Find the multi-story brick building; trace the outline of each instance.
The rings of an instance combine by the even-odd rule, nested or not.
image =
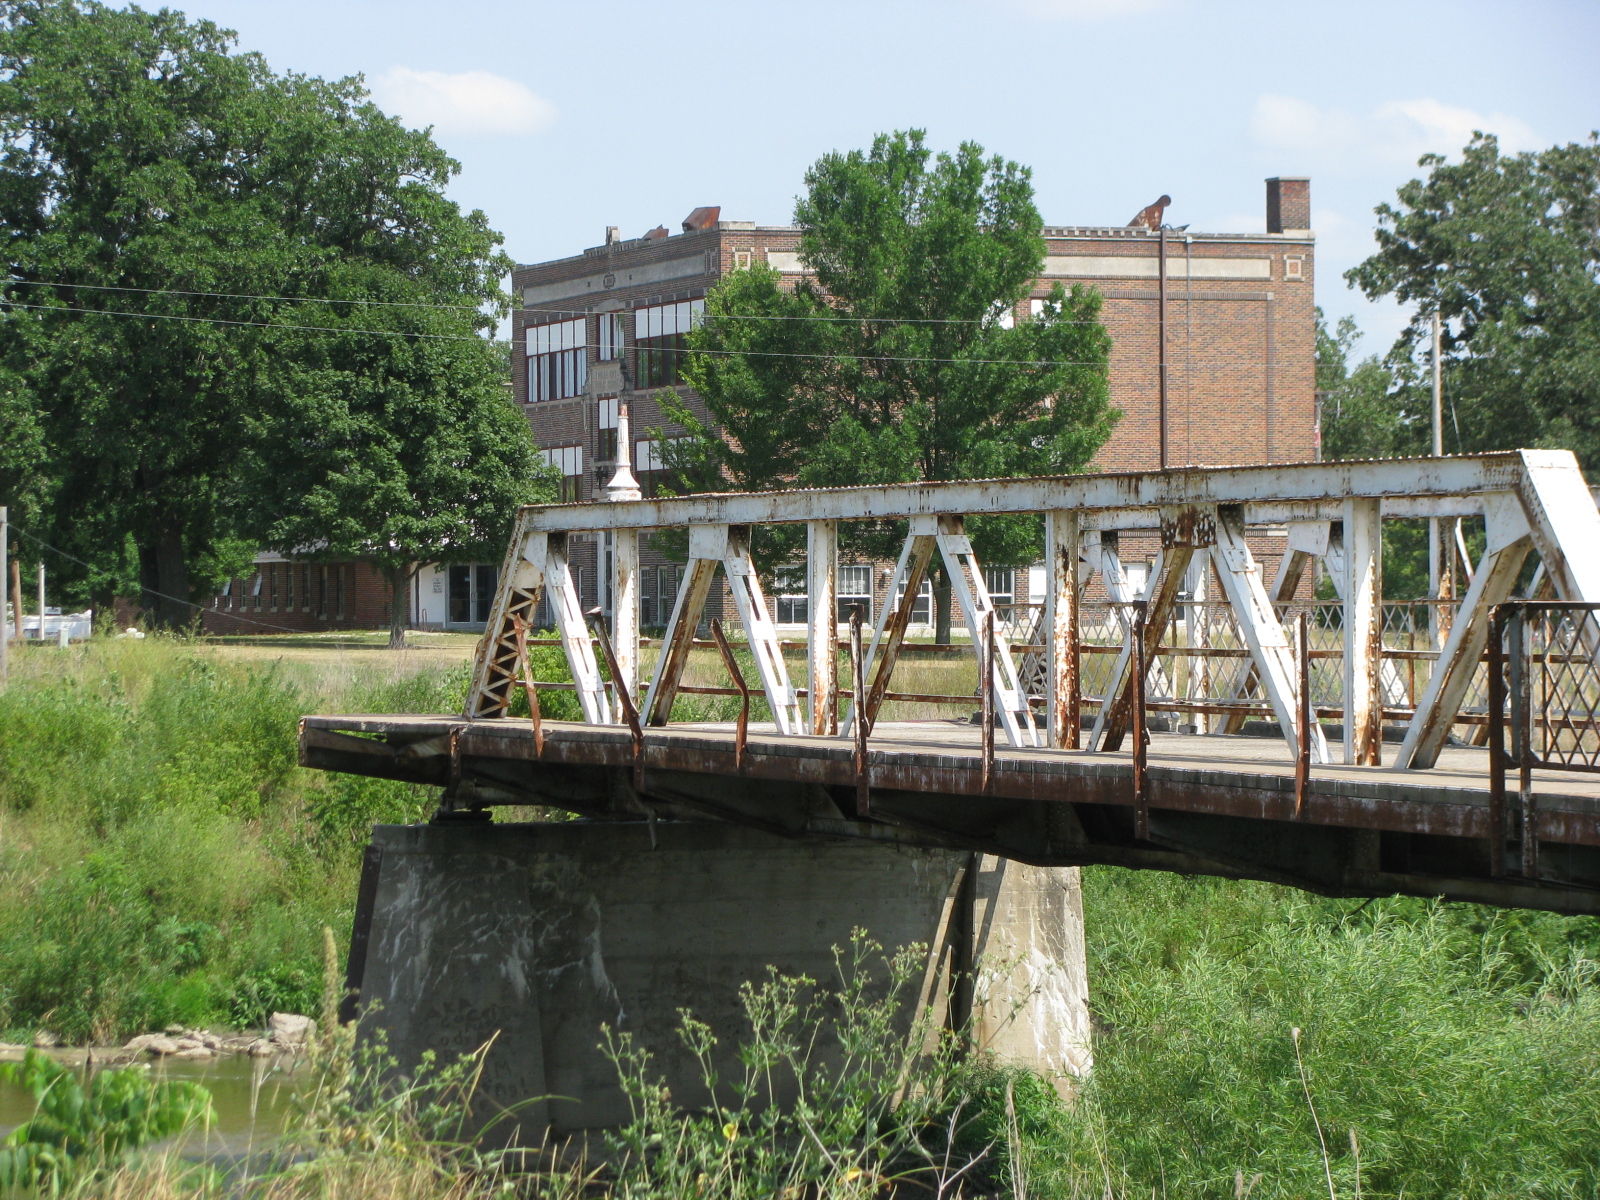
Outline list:
[[[1303,461],[1317,456],[1318,431],[1314,389],[1314,255],[1308,179],[1283,177],[1266,181],[1266,234],[1207,233],[1137,224],[1124,227],[1047,227],[1045,269],[1014,318],[1025,321],[1054,284],[1089,284],[1104,296],[1102,318],[1112,340],[1109,389],[1122,419],[1095,464],[1103,470],[1151,469],[1163,466]],[[605,243],[570,257],[517,267],[512,287],[520,303],[514,317],[514,390],[549,461],[563,471],[568,499],[596,498],[615,467],[618,405],[629,406],[635,439],[633,463],[647,494],[660,478],[661,460],[648,430],[671,430],[656,398],[661,388],[677,384],[684,340],[708,290],[729,272],[760,261],[795,279],[803,273],[797,228],[721,220],[718,208],[699,208],[687,217],[676,235],[661,227],[631,240],[608,228]],[[677,576],[672,563],[657,558],[644,571],[642,619],[646,625],[662,623]],[[841,605],[881,591],[882,575],[865,564],[840,564]],[[585,599],[604,602],[603,545],[577,555]],[[1020,575],[995,571],[990,583],[1001,598],[1026,599],[1027,584]]]
[[[1109,389],[1122,418],[1094,465],[1102,470],[1141,470],[1164,466],[1303,461],[1317,456],[1318,428],[1315,400],[1314,255],[1308,179],[1282,176],[1266,182],[1266,234],[1202,233],[1183,227],[1047,227],[1045,270],[1013,318],[1025,321],[1054,284],[1088,284],[1102,292],[1102,320],[1112,338]],[[652,430],[672,431],[656,398],[663,387],[677,386],[685,339],[709,289],[730,272],[760,261],[797,280],[803,273],[796,227],[721,220],[718,208],[698,208],[674,235],[662,226],[631,240],[608,228],[605,242],[571,257],[518,266],[514,272],[513,387],[546,458],[563,475],[563,499],[596,498],[616,466],[618,407],[627,404],[632,418],[634,469],[647,495],[665,478]],[[318,628],[387,624],[387,586],[362,564],[306,567],[263,555],[254,574],[215,598],[206,624],[242,630],[263,623]],[[414,625],[435,628],[480,628],[496,583],[496,564],[423,567],[409,605]],[[646,550],[641,618],[646,627],[664,623],[680,573],[670,559]],[[840,563],[840,607],[862,606],[871,614],[885,600],[882,564]],[[603,542],[574,548],[584,602],[606,604]],[[989,580],[998,601],[1026,601],[1031,589],[1027,573],[996,569]],[[773,600],[779,623],[800,622],[802,598],[784,596],[781,576]],[[1135,579],[1141,570],[1136,551],[1125,556]],[[692,407],[699,398],[679,385]]]

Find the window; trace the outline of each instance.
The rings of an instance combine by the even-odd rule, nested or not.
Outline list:
[[[259,610],[262,606],[262,601],[261,597],[263,584],[263,574],[258,570],[254,577],[251,590],[252,604],[255,609]]]
[[[670,618],[684,568],[678,565],[666,565],[641,570],[640,605],[640,624],[647,627],[664,627]]]
[[[678,384],[689,330],[700,322],[704,309],[704,300],[692,300],[640,308],[635,311],[634,341],[636,356],[634,386],[640,389]]]
[[[909,619],[910,624],[931,624],[932,604],[932,581],[924,577],[912,607]],[[896,591],[895,602],[898,607],[904,592],[903,583]]]
[[[676,485],[674,473],[668,468],[661,455],[659,443],[653,439],[636,441],[634,451],[634,471],[644,498],[651,498],[666,494],[673,494]]]
[[[617,455],[617,430],[619,415],[619,401],[616,396],[601,397],[598,405],[596,451],[597,459],[602,462],[615,462]]]
[[[565,446],[545,450],[540,453],[546,464],[556,469],[561,474],[558,497],[561,502],[572,502],[580,499],[580,485],[583,468],[583,448],[579,446]]]
[[[872,621],[872,566],[868,564],[838,566],[836,576],[836,619],[840,622],[849,622],[853,610],[859,610],[863,624]]]
[[[992,603],[997,606],[1013,605],[1015,598],[1015,571],[1011,568],[997,568],[984,568],[984,582]]]
[[[612,361],[622,357],[624,343],[625,316],[621,313],[601,313],[598,318],[598,347],[597,360],[602,361]]]
[[[780,625],[805,625],[809,619],[809,601],[807,591],[806,568],[800,565],[778,567],[774,580],[774,594],[775,622]]]
[[[529,327],[525,330],[528,373],[528,402],[532,403],[575,396],[583,393],[587,380],[585,317]]]

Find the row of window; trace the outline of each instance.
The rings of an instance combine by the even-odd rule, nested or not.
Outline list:
[[[217,594],[212,607],[220,611],[294,612],[314,613],[320,618],[342,619],[345,615],[348,565],[317,565],[298,563],[269,563],[262,565],[254,575],[245,579],[227,581]]]
[[[872,566],[867,564],[841,565],[836,568],[835,581],[836,621],[847,622],[853,611],[859,611],[864,624],[873,620]],[[809,620],[809,599],[806,593],[805,568],[798,566],[779,568],[774,583],[774,619],[779,624],[806,624]],[[1011,605],[1015,597],[1015,572],[1010,568],[984,568],[985,586],[994,605]],[[912,607],[910,619],[913,624],[931,624],[933,613],[932,581],[924,580]],[[897,590],[893,603],[898,605],[903,593]]]
[[[580,317],[528,326],[524,332],[528,372],[527,402],[532,403],[581,396],[587,384],[588,348],[588,317]],[[648,306],[633,310],[634,388],[669,386],[680,382],[688,332],[703,318],[704,300],[691,300]],[[596,361],[613,361],[624,357],[626,320],[624,313],[603,313],[596,316]]]

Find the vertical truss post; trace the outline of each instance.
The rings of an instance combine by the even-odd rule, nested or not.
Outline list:
[[[1297,643],[1300,693],[1297,708],[1296,768],[1294,817],[1299,818],[1303,813],[1309,788],[1311,760],[1310,751],[1310,732],[1314,718],[1311,689],[1310,648],[1310,625],[1308,614],[1302,610],[1297,619]]]
[[[808,683],[812,735],[832,736],[838,732],[838,710],[836,582],[837,523],[833,521],[812,521],[807,523],[808,667]]]
[[[964,517],[945,514],[937,519],[936,541],[952,585],[952,591],[962,610],[968,630],[977,638],[987,616],[993,614],[993,606],[979,564],[964,530]],[[1038,745],[1038,739],[1028,699],[1019,679],[1008,641],[997,629],[994,636],[994,656],[990,669],[997,674],[994,683],[999,715],[1007,731],[1009,743],[1014,747]]]
[[[1487,496],[1484,509],[1486,548],[1423,693],[1395,761],[1403,769],[1425,769],[1435,765],[1487,644],[1489,615],[1493,607],[1507,600],[1532,545],[1527,522],[1514,498],[1502,494]]]
[[[1504,872],[1504,860],[1506,797],[1506,709],[1507,703],[1505,646],[1508,620],[1516,620],[1514,613],[1503,603],[1492,611],[1489,644],[1488,678],[1489,818],[1489,856],[1488,870],[1491,877],[1500,878]]]
[[[1208,653],[1211,642],[1209,606],[1210,579],[1212,571],[1209,550],[1194,556],[1190,564],[1188,584],[1190,599],[1185,625],[1189,650],[1197,652],[1191,656],[1186,689],[1190,702],[1204,704],[1210,695],[1212,673]],[[1197,732],[1210,733],[1214,723],[1212,714],[1195,714],[1194,726]]]
[[[1250,650],[1256,673],[1263,684],[1285,740],[1298,752],[1294,701],[1299,693],[1296,668],[1287,635],[1262,582],[1260,569],[1246,542],[1242,518],[1235,508],[1220,508],[1216,520],[1216,555],[1219,581],[1232,606],[1242,634]],[[1327,763],[1328,749],[1319,724],[1313,724],[1309,733],[1313,762]]]
[[[1381,524],[1380,501],[1373,499],[1352,499],[1344,502],[1343,534],[1345,583],[1343,587],[1344,695],[1343,747],[1345,763],[1375,766],[1381,763],[1383,698],[1381,684],[1382,640],[1381,594]]]
[[[855,722],[853,727],[854,743],[854,762],[856,781],[856,816],[865,820],[870,814],[870,783],[867,772],[867,745],[869,722],[863,719]],[[860,613],[858,609],[852,608],[849,629],[852,707],[855,712],[865,712],[865,666],[862,645]]]
[[[1147,763],[1148,737],[1145,686],[1145,646],[1148,623],[1148,601],[1141,600],[1134,603],[1130,627],[1134,666],[1128,677],[1128,705],[1133,743],[1131,772],[1134,812],[1134,838],[1142,840],[1148,837]]]
[[[1538,869],[1537,825],[1532,784],[1534,717],[1532,694],[1532,658],[1526,613],[1520,611],[1513,623],[1509,656],[1511,660],[1511,702],[1514,715],[1514,751],[1518,767],[1518,815],[1521,850],[1521,873],[1524,878],[1536,878]]]
[[[1081,701],[1079,548],[1081,536],[1081,520],[1077,511],[1055,510],[1046,515],[1046,559],[1047,563],[1044,638],[1048,666],[1046,674],[1047,744],[1053,748],[1078,749],[1080,744]]]
[[[613,585],[612,644],[617,664],[614,674],[618,684],[631,697],[638,698],[639,632],[639,531],[632,529],[617,529],[612,534]]]
[[[768,609],[750,550],[748,529],[742,525],[729,528],[723,559],[723,564],[729,587],[779,733],[785,735],[800,734],[805,726],[798,699],[790,683],[771,614]]]
[[[994,614],[991,609],[984,614],[981,635],[980,671],[981,683],[981,740],[982,762],[980,791],[988,792],[994,759],[995,682],[994,678],[995,642],[995,627]]]

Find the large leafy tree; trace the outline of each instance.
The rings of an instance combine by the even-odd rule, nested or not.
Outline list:
[[[273,74],[259,55],[235,52],[233,34],[173,12],[112,9],[94,0],[11,0],[0,4],[0,221],[6,249],[11,311],[0,331],[0,350],[26,379],[50,453],[54,537],[89,563],[88,581],[109,587],[130,560],[150,608],[168,625],[187,621],[190,601],[232,570],[241,548],[293,536],[296,550],[345,550],[358,508],[312,502],[347,483],[327,476],[349,460],[336,447],[348,424],[303,425],[326,414],[292,391],[313,384],[322,396],[345,387],[349,420],[388,422],[393,439],[431,439],[452,426],[498,428],[516,462],[528,462],[528,433],[503,417],[510,405],[500,378],[484,368],[483,340],[503,300],[497,284],[507,265],[481,213],[463,214],[443,194],[456,166],[424,132],[410,131],[369,104],[360,83]],[[383,505],[396,497],[397,455],[366,463],[368,544],[389,544]],[[420,333],[391,318],[406,311],[434,314]],[[392,301],[454,308],[394,309]],[[435,503],[411,490],[413,504]]]
[[[668,447],[669,461],[695,485],[738,489],[983,478],[1071,472],[1082,468],[1106,440],[1114,420],[1105,380],[1110,340],[1098,320],[1099,296],[1090,289],[1056,290],[1034,318],[1013,319],[1041,271],[1045,248],[1028,169],[965,142],[953,153],[932,154],[919,130],[878,136],[869,151],[828,154],[809,169],[795,215],[807,277],[790,290],[765,266],[734,272],[707,298],[706,320],[692,333],[685,375],[705,402],[710,421],[702,423],[682,403],[670,409],[690,435]],[[972,523],[980,559],[1002,565],[1021,564],[1038,553],[1038,532],[1026,521],[993,519]],[[948,579],[941,570],[935,580],[941,641],[950,628]]]
[[[1402,427],[1427,430],[1430,399],[1423,373],[1433,312],[1443,320],[1446,450],[1475,451],[1537,445],[1569,447],[1590,470],[1600,466],[1600,139],[1512,155],[1502,154],[1494,137],[1479,133],[1454,164],[1435,154],[1419,160],[1427,174],[1400,187],[1397,204],[1378,207],[1377,252],[1346,275],[1370,297],[1391,296],[1415,309],[1416,317],[1390,356],[1396,374],[1388,400]]]

